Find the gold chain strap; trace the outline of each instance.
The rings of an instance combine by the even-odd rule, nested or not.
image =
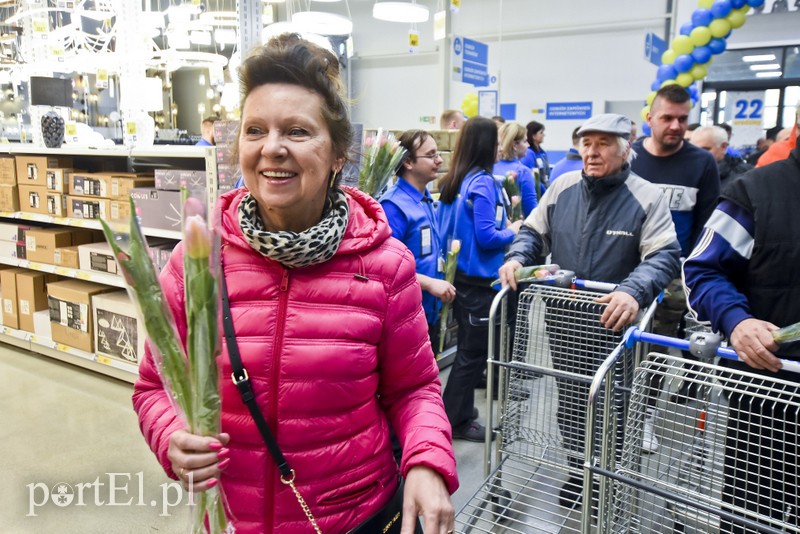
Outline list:
[[[294,483],[295,476],[295,471],[291,470],[290,478],[286,479],[282,476],[280,478],[281,482],[286,485],[290,486],[297,500],[311,524],[317,534],[322,534],[322,533],[310,509],[305,501],[297,489]]]

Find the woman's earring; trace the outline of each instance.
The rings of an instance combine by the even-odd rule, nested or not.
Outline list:
[[[340,171],[338,170],[334,170],[330,179],[329,184],[329,189],[333,189],[337,177]]]

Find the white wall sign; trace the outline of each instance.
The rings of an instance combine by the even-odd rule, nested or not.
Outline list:
[[[763,116],[765,100],[765,91],[734,92],[727,92],[725,116],[732,127],[732,136],[730,144],[735,147],[754,146],[759,138],[763,136]]]

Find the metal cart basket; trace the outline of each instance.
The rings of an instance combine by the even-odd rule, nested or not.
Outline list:
[[[600,295],[596,292],[544,285],[532,285],[517,295],[506,288],[499,293],[493,304],[490,320],[505,325],[508,317],[516,311],[514,328],[500,328],[500,353],[495,355],[493,333],[489,342],[489,361],[487,383],[487,434],[484,463],[486,480],[456,517],[456,532],[530,533],[579,532],[583,484],[585,410],[590,384],[597,368],[622,339],[621,333],[605,329],[598,321],[606,305],[595,302]],[[612,381],[620,387],[612,397],[610,410],[621,422],[627,395],[624,385],[632,380],[633,358],[618,364]],[[495,427],[491,405],[494,372],[499,378],[497,442],[493,460],[489,432]],[[515,310],[511,309],[514,295],[519,297]],[[607,291],[615,286],[606,283]]]
[[[663,353],[652,353],[636,370],[633,381],[621,460],[615,465],[606,458],[594,457],[586,464],[592,479],[604,488],[605,494],[601,500],[601,514],[609,519],[596,531],[601,532],[650,534],[666,532],[707,534],[800,532],[800,490],[798,486],[798,425],[800,417],[800,377],[787,369],[797,369],[797,362],[786,362],[782,375],[767,375],[704,362],[694,362],[684,367],[686,360]],[[680,367],[684,372],[682,380],[694,384],[697,394],[687,397],[665,391],[658,400],[660,414],[655,421],[661,441],[661,449],[652,455],[641,455],[643,423],[648,402],[648,385],[654,376],[671,378]],[[642,341],[688,350],[690,342],[634,331],[625,336]],[[602,372],[610,373],[613,366],[610,357],[596,377],[597,390],[591,393],[589,418],[601,396]],[[598,413],[592,433],[603,437],[603,416]],[[729,349],[718,349],[717,354],[726,359],[736,359],[736,353]]]

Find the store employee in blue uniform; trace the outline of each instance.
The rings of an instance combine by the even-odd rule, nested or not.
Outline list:
[[[438,319],[440,302],[452,302],[456,294],[454,286],[443,279],[444,255],[440,248],[440,239],[433,200],[426,186],[436,178],[442,159],[437,150],[436,142],[427,132],[420,130],[408,130],[399,137],[399,144],[408,151],[398,171],[398,181],[379,198],[385,212],[394,237],[403,242],[415,256],[417,277],[422,289],[422,302],[429,326],[433,346],[438,348],[438,328],[434,328]]]

